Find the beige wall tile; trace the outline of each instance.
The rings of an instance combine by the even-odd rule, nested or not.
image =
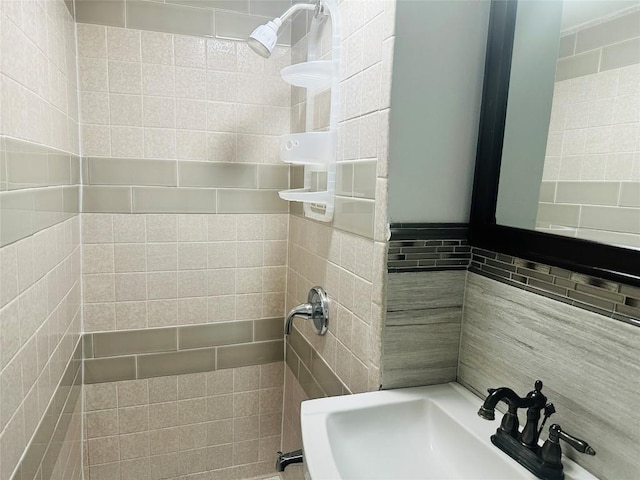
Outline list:
[[[175,69],[173,66],[149,64],[142,64],[142,92],[146,95],[150,95],[173,96],[175,91]]]
[[[170,65],[174,63],[174,55],[173,36],[169,34],[149,31],[141,31],[141,58],[143,63],[153,63]]]
[[[107,27],[107,47],[108,45],[107,58],[110,60],[115,60],[131,62],[140,62],[141,58],[141,40],[140,31],[129,29],[111,27]]]
[[[115,61],[109,60],[108,65],[109,93],[141,94],[142,89],[142,80],[141,67],[139,63],[133,62]]]
[[[80,119],[83,123],[109,125],[109,107],[108,96],[106,93],[90,92],[81,93],[80,102]]]
[[[107,62],[105,59],[95,58],[79,58],[78,62],[79,78],[79,86],[82,91],[99,91],[104,92],[108,91]]]
[[[203,100],[206,98],[206,72],[204,69],[180,67],[176,67],[175,72],[175,93],[177,98],[189,98]]]
[[[175,130],[171,129],[151,128],[144,128],[144,158],[173,159],[176,157],[176,141]]]
[[[146,237],[148,242],[173,242],[177,241],[177,215],[146,215]]]
[[[127,127],[111,127],[111,152],[113,156],[130,157],[139,157],[143,155],[143,128]]]
[[[76,26],[78,50],[78,57],[106,58],[107,51],[106,48],[106,30],[104,26],[100,25],[93,25],[78,23]]]
[[[138,96],[128,95],[111,94],[109,97],[110,119],[112,125],[129,126],[142,126],[142,97]]]

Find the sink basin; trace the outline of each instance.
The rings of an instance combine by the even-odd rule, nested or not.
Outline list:
[[[500,414],[494,422],[481,419],[476,413],[483,400],[455,382],[441,385],[393,390],[319,399],[303,402],[301,409],[302,434],[306,468],[311,480],[392,480],[416,479],[425,480],[459,479],[463,480],[488,479],[497,480],[536,479],[531,473],[493,445],[489,439],[499,425]],[[592,475],[565,457],[563,460],[566,480],[595,480]]]

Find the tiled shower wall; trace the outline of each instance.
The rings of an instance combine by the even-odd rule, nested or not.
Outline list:
[[[0,479],[54,478],[81,479],[80,348],[80,245],[78,195],[79,171],[75,29],[73,19],[64,2],[54,0],[45,2],[3,1],[0,5],[0,347]]]
[[[83,283],[85,332],[86,402],[95,391],[117,392],[111,403],[90,408],[86,415],[85,478],[171,478],[194,474],[243,479],[272,471],[280,445],[283,369],[282,317],[284,312],[289,207],[276,193],[289,187],[289,170],[278,158],[278,136],[289,132],[290,88],[280,79],[280,70],[290,63],[290,47],[280,45],[267,62],[253,53],[244,41],[254,26],[285,10],[291,2],[177,2],[82,2],[78,20],[78,43],[83,164]],[[119,397],[132,388],[138,394],[133,404]],[[280,39],[288,42],[287,27]]]
[[[386,215],[388,120],[389,113],[395,1],[344,1],[340,2],[341,36],[341,67],[338,157],[336,212],[333,224],[323,224],[304,218],[292,207],[289,236],[289,262],[286,306],[290,308],[306,301],[308,290],[315,285],[323,286],[333,302],[328,334],[318,337],[303,320],[294,320],[294,330],[287,344],[283,449],[289,450],[301,447],[299,416],[301,400],[331,395],[378,390],[380,383],[381,332],[384,307],[383,293],[385,279],[387,227]],[[303,130],[306,105],[304,93],[294,90],[292,97],[292,129]],[[305,60],[308,37],[296,42],[300,17],[292,25],[293,63]],[[322,54],[329,56],[331,51],[331,29],[327,21],[321,35]],[[313,127],[324,128],[328,109],[320,107]]]
[[[565,32],[561,40],[548,141],[537,222],[537,229],[551,229],[557,233],[619,245],[640,248],[640,82],[640,12],[637,8],[632,12],[569,32]]]

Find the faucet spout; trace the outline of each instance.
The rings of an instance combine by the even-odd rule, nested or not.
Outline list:
[[[329,300],[325,291],[320,287],[316,286],[309,291],[307,303],[301,304],[292,309],[288,314],[285,321],[285,335],[290,335],[292,330],[293,318],[297,317],[301,317],[310,321],[316,334],[321,335],[325,335],[328,330],[329,314]]]
[[[288,314],[286,318],[285,327],[285,334],[288,335],[291,333],[293,318],[297,316],[307,319],[311,318],[313,314],[313,307],[311,303],[306,303],[297,306],[291,310]]]
[[[502,387],[497,389],[489,389],[489,394],[480,408],[478,412],[479,416],[487,420],[495,420],[495,408],[498,402],[502,400],[509,405],[510,409],[524,408],[528,408],[534,405],[534,399],[530,397],[520,397],[511,389],[506,387]]]

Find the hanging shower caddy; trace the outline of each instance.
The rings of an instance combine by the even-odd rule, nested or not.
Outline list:
[[[321,221],[330,222],[333,217],[335,206],[335,195],[339,93],[340,43],[337,0],[326,0],[321,2],[322,9],[313,17],[307,50],[307,61],[286,67],[281,71],[282,79],[291,85],[306,88],[306,132],[283,135],[280,139],[280,158],[283,162],[295,165],[302,165],[304,169],[304,188],[278,192],[281,198],[288,201],[303,202],[305,216]],[[329,128],[325,131],[313,131],[316,95],[330,88],[330,107]],[[317,60],[319,47],[317,32],[326,14],[330,15],[332,32],[331,60]],[[326,187],[319,191],[314,184],[314,176],[326,174]]]

